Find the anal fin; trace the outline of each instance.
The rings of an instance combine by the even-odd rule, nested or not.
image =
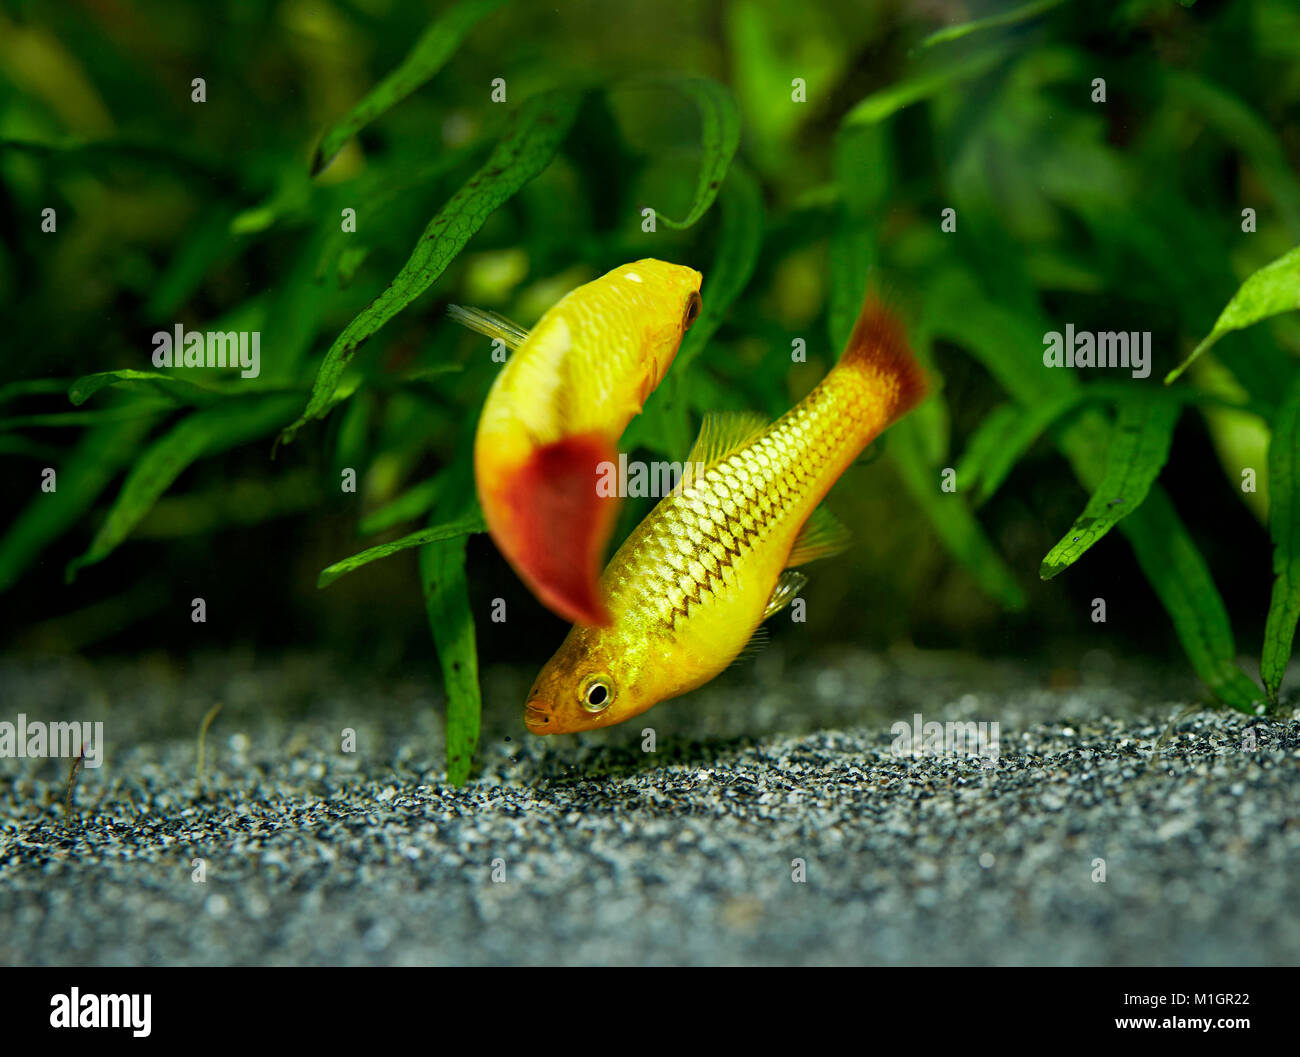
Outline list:
[[[746,644],[736,656],[729,667],[746,662],[759,653],[770,643],[771,631],[762,623],[789,605],[807,582],[807,576],[796,571],[787,569],[780,576],[760,620],[760,624]]]

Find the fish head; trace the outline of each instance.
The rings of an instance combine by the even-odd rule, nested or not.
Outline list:
[[[652,666],[645,663],[646,648],[627,641],[616,629],[577,625],[540,673],[528,695],[524,713],[525,727],[537,735],[573,733],[615,725],[655,705],[664,695],[655,683]]]
[[[701,288],[703,277],[701,273],[689,267],[647,257],[611,272],[625,290],[653,309],[642,314],[647,339],[646,346],[648,352],[659,366],[657,382],[666,371],[685,333],[696,320],[702,309]]]

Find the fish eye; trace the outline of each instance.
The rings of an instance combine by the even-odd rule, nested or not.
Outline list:
[[[693,291],[690,295],[686,308],[683,323],[683,330],[688,330],[698,317],[702,308],[702,300],[699,293]]]
[[[581,704],[584,710],[593,713],[598,713],[606,709],[612,701],[613,695],[613,689],[608,679],[598,676],[590,679],[586,682],[581,692]]]

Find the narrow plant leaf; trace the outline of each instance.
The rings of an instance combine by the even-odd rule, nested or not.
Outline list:
[[[139,400],[104,409],[37,414],[0,419],[0,432],[31,428],[63,428],[101,425],[106,423],[126,421],[155,415],[161,411],[172,410],[175,405],[170,402]]]
[[[45,460],[47,466],[58,458],[60,450],[56,445],[38,443],[22,436],[10,433],[0,433],[0,455],[10,455]]]
[[[715,257],[702,287],[703,303],[700,315],[684,337],[672,368],[681,374],[705,348],[750,280],[757,264],[764,234],[765,212],[761,189],[750,170],[741,162],[736,162],[728,172],[721,196],[721,220]]]
[[[701,121],[701,140],[702,162],[695,192],[689,212],[683,220],[676,221],[659,212],[658,219],[669,228],[686,229],[695,224],[711,206],[721,187],[739,143],[740,131],[740,112],[729,91],[711,78],[671,76],[653,79],[647,83],[658,83],[671,87],[690,98],[696,105]]]
[[[11,586],[46,547],[57,540],[83,516],[119,471],[135,457],[138,445],[154,424],[154,419],[138,417],[128,420],[100,425],[87,431],[73,450],[52,465],[56,472],[56,489],[48,493],[41,491],[39,477],[33,473],[32,499],[0,539],[0,592]]]
[[[1200,356],[1230,331],[1239,330],[1265,319],[1300,307],[1300,247],[1296,247],[1281,257],[1256,271],[1246,279],[1220,315],[1211,332],[1193,351],[1185,361],[1167,375],[1165,384],[1172,383]]]
[[[211,185],[215,191],[235,195],[245,186],[234,170],[234,158],[219,158],[189,146],[185,137],[152,138],[115,137],[99,139],[64,138],[58,142],[46,142],[0,137],[0,151],[20,151],[62,166],[100,171],[117,162],[127,161],[138,165],[143,172],[174,172],[185,178]]]
[[[702,164],[690,212],[680,222],[664,215],[659,218],[670,228],[685,229],[695,224],[711,206],[718,193],[739,143],[740,117],[738,108],[729,91],[717,82],[707,78],[689,78],[681,83],[681,90],[695,101],[701,118],[702,130],[701,136]]]
[[[69,384],[67,380],[56,378],[39,378],[15,382],[0,386],[0,405],[10,400],[32,395],[42,395],[60,392],[66,392]]]
[[[984,30],[1015,24],[1035,17],[1061,5],[1066,0],[1036,0],[1005,12],[947,27],[937,31],[924,38],[917,47],[918,50],[965,37],[970,34]]]
[[[548,166],[575,119],[580,96],[575,91],[561,90],[528,99],[514,116],[507,131],[482,168],[460,188],[426,227],[411,255],[391,284],[349,323],[329,349],[318,372],[309,403],[301,416],[281,433],[281,442],[288,443],[309,420],[324,417],[340,378],[361,345],[404,308],[426,291],[493,212]]]
[[[765,216],[761,191],[751,172],[739,161],[730,168],[720,198],[721,219],[715,256],[702,286],[702,312],[685,336],[670,371],[647,401],[643,414],[634,419],[625,435],[624,446],[629,449],[642,446],[677,459],[687,451],[693,438],[688,413],[690,379],[686,370],[703,351],[752,277],[762,244]]]
[[[1082,405],[1093,403],[1120,403],[1134,399],[1160,399],[1239,413],[1253,421],[1265,411],[1247,399],[1229,400],[1217,394],[1187,387],[1173,390],[1136,394],[1130,383],[1093,383],[1028,406],[1015,403],[1003,404],[991,411],[971,437],[956,469],[961,489],[975,488],[974,505],[979,506],[992,497],[1031,447],[1045,432]]]
[[[278,397],[263,400],[232,402],[195,411],[158,440],[139,457],[127,478],[105,521],[86,552],[68,564],[66,576],[70,582],[79,570],[103,560],[129,535],[132,529],[183,471],[195,461],[235,447],[271,432],[292,406],[292,397]]]
[[[430,25],[401,63],[343,117],[326,131],[313,157],[311,175],[316,175],[332,160],[348,139],[415,91],[437,73],[460,46],[467,35],[483,18],[501,6],[504,0],[462,0]]]
[[[416,531],[397,540],[372,547],[326,567],[318,576],[317,588],[327,587],[342,576],[372,562],[415,547],[420,547],[436,542],[454,539],[487,530],[481,515],[476,512],[451,522]]]
[[[1226,608],[1205,563],[1158,483],[1153,485],[1144,505],[1119,523],[1151,585],[1170,617],[1185,651],[1200,676],[1222,700],[1244,711],[1254,711],[1254,701],[1262,695],[1235,663],[1235,647]],[[989,300],[970,276],[950,270],[932,284],[926,303],[926,318],[940,321],[934,331],[969,349],[994,375],[1010,396],[1026,406],[1057,398],[1081,388],[1070,371],[1017,371],[1017,349],[1041,347],[1042,335],[1052,328],[1030,318],[991,308]],[[1057,444],[1083,487],[1095,492],[1103,480],[1113,427],[1098,409],[1085,407],[1058,431]]]
[[[1273,568],[1275,577],[1265,631],[1261,668],[1263,683],[1270,702],[1276,703],[1278,692],[1291,657],[1297,621],[1300,617],[1300,505],[1297,501],[1297,476],[1300,472],[1300,377],[1299,373],[1291,386],[1276,418],[1269,450],[1270,511],[1269,526],[1274,549]]]
[[[868,96],[859,102],[844,118],[843,125],[873,124],[884,120],[903,108],[933,96],[951,85],[981,76],[996,67],[1007,54],[1007,48],[1000,46],[916,74]]]
[[[145,390],[158,394],[177,405],[207,406],[232,397],[250,396],[254,393],[271,391],[247,378],[220,383],[205,380],[199,381],[159,372],[128,369],[122,369],[83,376],[75,381],[68,389],[68,397],[74,405],[80,406],[96,393],[107,387],[124,385],[131,390]],[[286,392],[290,389],[286,387],[275,391]]]
[[[1300,184],[1278,131],[1261,115],[1223,86],[1181,67],[1165,69],[1163,76],[1170,94],[1183,100],[1198,122],[1215,129],[1247,159],[1255,177],[1273,197],[1291,238],[1300,238]]]
[[[979,506],[993,496],[1013,468],[1053,422],[1077,404],[1082,393],[1072,393],[1053,401],[1028,407],[1013,402],[1004,404],[991,411],[971,437],[963,454],[956,465],[956,478],[962,491],[972,492],[972,505]]]
[[[475,629],[465,572],[466,538],[462,535],[428,544],[419,551],[419,566],[428,620],[442,672],[447,701],[446,712],[447,781],[459,787],[468,781],[480,733],[481,703]]]
[[[1122,519],[1140,506],[1167,460],[1180,407],[1176,402],[1160,400],[1147,401],[1135,399],[1121,404],[1108,451],[1105,473],[1082,513],[1062,539],[1052,548],[1042,562],[1039,572],[1043,579],[1051,579],[1070,566]]]
[[[424,515],[431,509],[439,494],[439,478],[435,476],[420,482],[399,495],[383,506],[366,515],[359,523],[358,531],[362,536],[384,531],[398,524]]]
[[[1138,563],[1172,619],[1178,637],[1199,676],[1222,701],[1247,714],[1259,714],[1264,699],[1257,685],[1237,666],[1235,645],[1226,607],[1205,562],[1162,488],[1155,484],[1142,507],[1121,523],[1121,528],[1131,543]]]
[[[1008,609],[1019,610],[1025,606],[1025,596],[1020,586],[960,494],[941,492],[939,468],[927,466],[921,454],[925,443],[914,420],[907,416],[889,430],[889,452],[895,461],[909,491],[925,513],[948,551],[975,580],[984,591]]]
[[[461,785],[468,781],[479,736],[481,717],[481,693],[478,676],[476,636],[465,571],[467,537],[461,534],[432,541],[419,550],[419,567],[427,617],[441,669],[446,700],[445,720],[447,775],[452,785]],[[465,423],[458,450],[466,453],[437,475],[441,487],[430,517],[431,522],[474,522],[484,529],[474,493],[471,450],[472,424]]]

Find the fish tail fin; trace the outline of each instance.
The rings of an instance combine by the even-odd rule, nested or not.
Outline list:
[[[534,595],[553,612],[570,622],[606,626],[612,621],[600,590],[599,577],[604,549],[613,528],[618,499],[598,493],[599,467],[618,458],[609,440],[593,433],[569,437],[535,448],[520,465],[492,466],[490,458],[478,460],[480,502],[493,538]]]
[[[863,378],[883,406],[884,422],[881,428],[899,419],[923,400],[929,388],[926,374],[913,354],[901,319],[887,307],[874,291],[868,291],[860,314],[840,360],[838,369],[849,370]]]

